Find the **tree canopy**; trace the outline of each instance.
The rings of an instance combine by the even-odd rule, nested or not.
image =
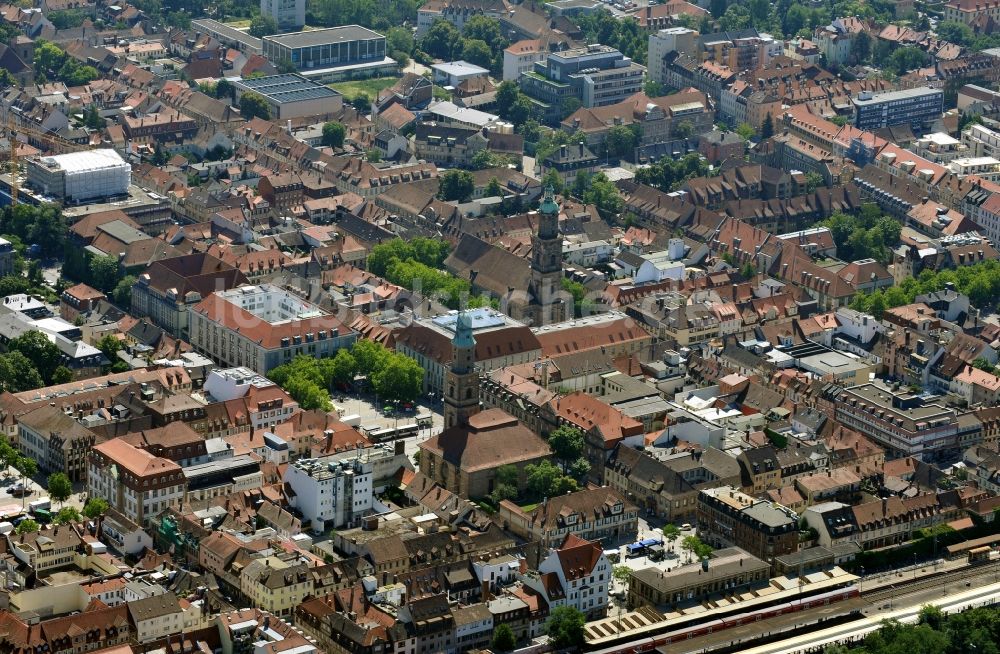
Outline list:
[[[330,147],[338,148],[342,146],[345,138],[346,130],[344,126],[340,123],[331,121],[324,124],[322,130],[322,134],[321,141],[322,145]]]
[[[876,204],[865,204],[858,215],[849,215],[837,212],[821,224],[830,228],[838,250],[838,257],[845,261],[854,261],[867,258],[872,258],[886,265],[891,261],[891,250],[898,244],[901,232],[901,224],[892,217],[882,215]]]
[[[552,640],[553,646],[557,649],[576,648],[584,643],[585,635],[584,629],[586,622],[586,616],[576,607],[567,605],[558,607],[551,611],[545,626],[546,633]]]
[[[262,95],[253,91],[248,91],[241,94],[239,106],[242,117],[247,120],[255,118],[260,118],[266,120],[271,118],[270,106]]]
[[[475,189],[475,180],[472,174],[466,170],[451,169],[446,172],[439,178],[440,188],[438,195],[443,201],[452,201],[465,202],[471,197]]]
[[[906,278],[899,285],[865,294],[859,294],[854,297],[851,307],[857,310],[868,313],[880,318],[885,309],[897,307],[912,303],[917,295],[943,290],[948,283],[952,283],[957,291],[968,296],[972,304],[983,309],[996,307],[1000,294],[1000,261],[988,260],[955,269],[936,271],[925,270],[916,278]]]

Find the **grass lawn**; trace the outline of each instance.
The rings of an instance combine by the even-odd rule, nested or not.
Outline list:
[[[346,100],[350,101],[361,94],[366,95],[370,100],[374,101],[380,91],[393,85],[397,82],[399,78],[393,77],[384,77],[382,78],[376,78],[336,82],[329,85],[332,88],[343,94]]]
[[[237,20],[229,21],[224,24],[235,29],[245,28],[249,28],[251,24],[251,19],[246,19],[242,20]]]

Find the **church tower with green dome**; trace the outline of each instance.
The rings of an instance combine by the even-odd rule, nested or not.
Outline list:
[[[532,237],[532,248],[531,271],[529,291],[530,305],[525,317],[535,326],[567,320],[566,303],[562,297],[562,239],[559,233],[558,217],[560,209],[554,198],[554,191],[551,185],[545,188],[543,200],[540,206],[537,231]]]
[[[468,424],[468,418],[479,411],[480,389],[479,377],[475,367],[475,352],[476,342],[473,332],[472,319],[468,311],[460,311],[457,316],[452,343],[453,354],[450,367],[446,374],[444,405],[444,428]]]

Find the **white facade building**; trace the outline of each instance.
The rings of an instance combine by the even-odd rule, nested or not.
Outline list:
[[[328,527],[336,528],[355,525],[358,519],[371,511],[374,502],[373,475],[373,465],[359,456],[352,460],[341,461],[332,457],[320,459],[301,459],[288,466],[283,479],[295,493],[295,506],[302,512],[303,520],[310,520],[314,530],[324,530]]]
[[[291,31],[301,29],[305,24],[305,16],[306,4],[305,0],[260,0],[261,15],[273,17],[280,31]]]
[[[684,54],[693,55],[696,50],[695,46],[698,33],[688,28],[682,27],[673,27],[657,31],[649,36],[648,43],[648,78],[664,85],[668,84],[665,63],[665,59],[668,54],[675,51]]]
[[[522,576],[522,581],[545,597],[551,610],[561,606],[571,606],[583,612],[589,619],[602,618],[607,613],[612,576],[612,567],[598,542],[585,540],[573,534],[569,534],[560,547],[551,549],[548,554],[538,565],[537,572],[531,571]],[[550,596],[548,589],[552,587],[551,576],[558,582],[563,594]],[[550,576],[548,584],[544,580],[545,576]]]
[[[87,151],[27,159],[27,184],[45,195],[63,201],[72,203],[99,198],[107,198],[127,195],[130,182],[131,168],[114,149],[99,149]]]

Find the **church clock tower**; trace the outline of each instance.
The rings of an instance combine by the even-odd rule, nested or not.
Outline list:
[[[549,185],[545,190],[543,201],[539,208],[539,222],[537,231],[532,237],[532,257],[529,293],[531,305],[531,314],[535,325],[566,321],[566,304],[561,297],[563,273],[562,266],[562,239],[559,233],[558,223],[559,205],[555,202],[553,188]]]
[[[475,349],[476,343],[473,333],[471,316],[465,311],[460,311],[457,317],[454,337],[452,341],[453,353],[452,361],[445,380],[444,413],[444,428],[447,429],[457,425],[468,425],[468,418],[479,412],[480,392],[479,376],[475,369]]]

